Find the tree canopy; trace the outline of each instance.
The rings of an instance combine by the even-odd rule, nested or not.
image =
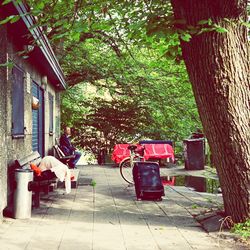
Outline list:
[[[32,14],[38,17],[39,22],[50,39],[65,73],[70,89],[63,94],[62,105],[62,124],[71,124],[75,129],[79,145],[84,146],[93,144],[93,140],[101,141],[100,136],[104,136],[105,140],[111,145],[118,142],[129,140],[136,134],[141,134],[143,138],[162,139],[171,139],[179,142],[198,127],[201,127],[196,106],[184,64],[181,62],[178,36],[172,30],[174,22],[170,3],[159,1],[135,1],[132,9],[129,1],[54,1],[34,0],[29,2]],[[88,94],[90,89],[95,89],[97,94]],[[72,100],[77,100],[77,105],[72,105]],[[167,27],[168,31],[163,31]]]
[[[170,138],[176,141],[182,140],[186,136],[199,125],[199,119],[190,84],[183,64],[177,65],[174,60],[167,59],[149,49],[134,48],[133,54],[134,58],[129,55],[123,57],[123,59],[119,59],[113,52],[108,50],[104,53],[99,52],[96,46],[90,45],[95,48],[83,59],[78,59],[90,64],[95,65],[97,74],[102,75],[101,79],[90,81],[88,84],[85,79],[82,84],[70,88],[63,96],[63,113],[62,120],[65,122],[71,121],[73,126],[77,128],[81,128],[79,132],[87,137],[79,139],[82,145],[89,141],[89,133],[85,134],[86,128],[92,128],[97,132],[92,135],[93,138],[98,138],[98,132],[102,134],[112,145],[116,142],[126,141],[138,133],[144,137],[156,139],[163,139]],[[72,119],[70,110],[75,110],[74,114],[78,114],[77,118]],[[72,105],[77,99],[77,106]],[[72,56],[67,54],[66,58]],[[77,55],[82,55],[78,51]],[[71,57],[68,61],[72,61]]]

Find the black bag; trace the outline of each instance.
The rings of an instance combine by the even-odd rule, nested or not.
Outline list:
[[[159,200],[163,199],[161,197],[165,195],[164,192],[164,187],[163,185],[160,177],[159,164],[155,162],[135,162],[133,170],[133,177],[135,185],[135,189],[136,195],[138,200],[142,199],[143,200]]]
[[[45,170],[44,172],[43,170],[40,176],[35,176],[34,179],[36,181],[50,180],[56,178],[56,177],[55,173],[50,170]]]

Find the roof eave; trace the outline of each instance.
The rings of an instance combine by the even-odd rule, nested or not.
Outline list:
[[[66,89],[67,84],[66,84],[62,70],[56,57],[46,36],[40,27],[34,27],[35,22],[33,17],[29,15],[27,15],[28,11],[26,6],[22,3],[12,0],[13,3],[18,12],[29,31],[39,46],[39,48],[45,57],[50,66],[55,74],[58,80],[58,82],[56,85],[60,84],[61,89]]]

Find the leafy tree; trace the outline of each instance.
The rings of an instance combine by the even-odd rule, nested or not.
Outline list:
[[[147,65],[146,63],[152,64],[152,60],[146,60],[144,57],[142,61],[137,63],[126,61],[126,65],[121,67],[121,62],[114,65],[112,69],[112,75],[107,72],[103,74],[104,71],[110,68],[115,59],[111,56],[111,62],[106,56],[108,67],[102,64],[102,58],[97,65],[101,68],[104,79],[94,82],[95,88],[91,85],[85,83],[74,87],[68,90],[63,97],[63,107],[62,120],[66,122],[72,121],[72,125],[78,129],[78,141],[80,146],[95,146],[94,140],[100,142],[100,134],[104,137],[111,147],[118,142],[125,142],[138,133],[147,138],[162,139],[171,138],[175,140],[181,140],[196,127],[199,121],[190,86],[183,65],[176,67],[170,64],[168,71]],[[124,79],[117,84],[116,80],[121,74]],[[123,70],[125,66],[129,69],[127,71]],[[85,128],[95,128],[91,131]],[[76,119],[74,114],[79,114]],[[88,61],[94,60],[88,57]],[[189,98],[186,102],[187,93]],[[141,72],[142,65],[144,69]]]

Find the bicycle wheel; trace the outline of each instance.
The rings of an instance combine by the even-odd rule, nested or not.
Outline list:
[[[121,162],[119,166],[120,168],[120,173],[123,179],[130,184],[134,184],[132,171],[132,167],[130,162],[130,158],[128,158],[130,157],[126,158]]]

